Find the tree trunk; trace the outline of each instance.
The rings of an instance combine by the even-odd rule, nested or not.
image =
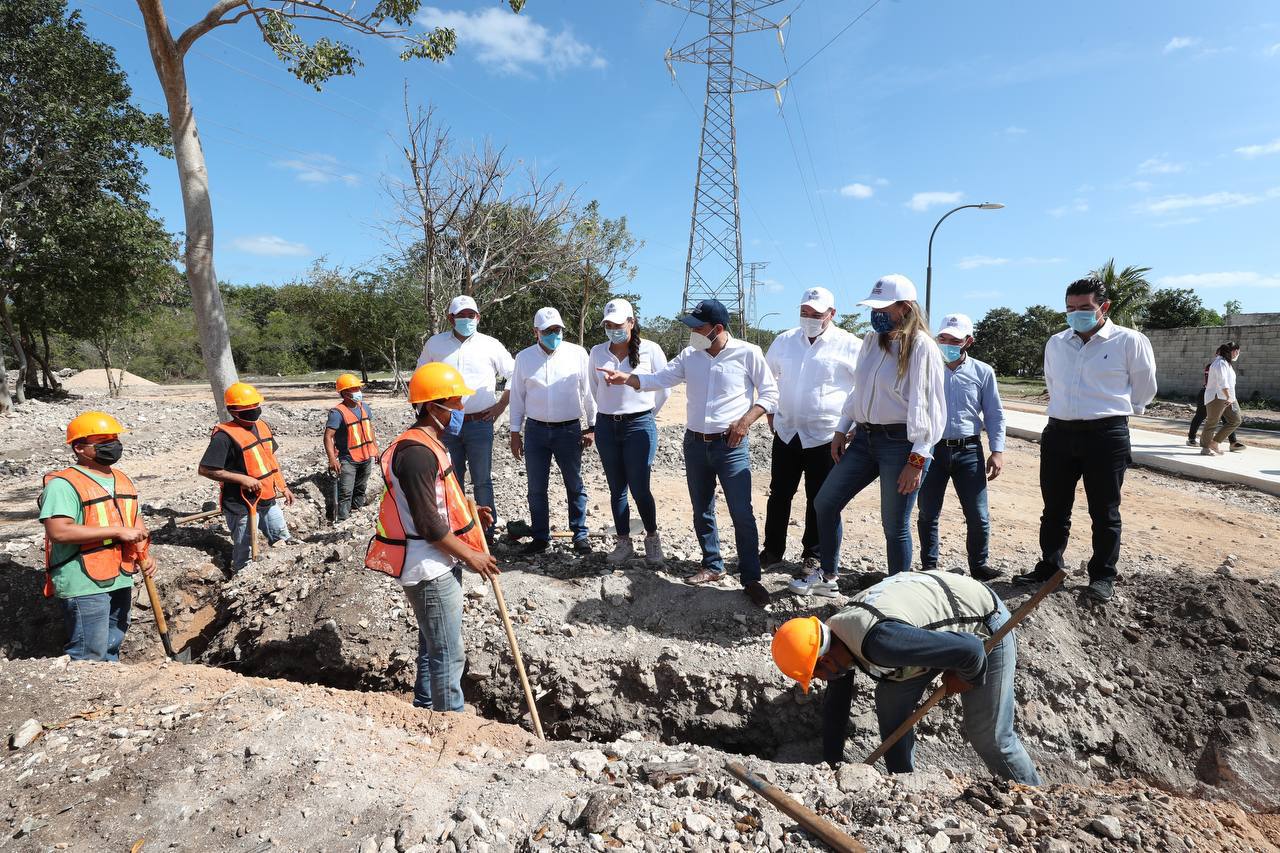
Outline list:
[[[15,384],[14,403],[20,405],[26,402],[25,390],[25,383],[29,365],[24,349],[11,321],[5,299],[0,295],[0,320],[14,350],[18,364],[18,371]]]
[[[364,384],[368,384],[368,374],[366,364],[364,349],[358,349],[358,355],[361,375],[361,379]]]
[[[13,409],[13,403],[8,390],[8,383],[7,370],[4,356],[3,347],[0,347],[0,414],[7,414]]]
[[[47,327],[42,326],[40,330],[43,350],[41,361],[46,377],[49,389],[56,391],[61,389],[61,384],[51,367],[51,358],[48,331]]]
[[[18,319],[19,336],[25,353],[28,359],[28,368],[25,383],[27,393],[34,393],[40,390],[41,385],[40,380],[42,376],[39,354],[33,342],[29,324],[20,313]]]
[[[225,312],[213,263],[214,226],[206,165],[188,92],[183,59],[171,34],[161,0],[136,0],[145,23],[150,51],[166,100],[183,201],[186,233],[185,265],[206,373],[212,388],[220,419],[229,419],[222,398],[225,390],[238,379],[231,348]]]

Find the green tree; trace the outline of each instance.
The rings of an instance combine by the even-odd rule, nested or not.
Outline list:
[[[112,199],[136,211],[145,210],[140,146],[164,150],[166,135],[161,117],[146,114],[130,104],[131,91],[110,47],[87,37],[79,12],[68,13],[64,0],[6,0],[0,4],[0,218],[0,320],[14,350],[18,367],[17,402],[22,402],[29,369],[28,350],[16,330],[8,305],[13,304],[19,324],[48,341],[53,316],[46,308],[59,284],[55,261],[76,266],[90,259],[74,257],[86,244],[77,213]],[[0,381],[0,411],[7,411],[11,404],[5,381]],[[0,358],[0,380],[4,379],[4,362]]]
[[[1090,274],[1105,284],[1111,305],[1109,315],[1116,323],[1129,326],[1137,325],[1150,298],[1152,287],[1146,276],[1152,269],[1148,267],[1129,266],[1117,272],[1114,257]]]
[[[1223,315],[1226,316],[1238,314],[1242,312],[1242,304],[1240,300],[1233,299],[1226,302],[1223,308]]]
[[[970,351],[974,357],[991,365],[998,375],[1007,376],[1021,375],[1023,367],[1016,347],[1011,345],[1018,340],[1022,321],[1021,315],[1008,308],[1000,307],[991,310],[975,324],[974,341]]]
[[[839,315],[836,321],[836,325],[845,330],[859,337],[864,337],[867,332],[871,330],[870,321],[864,318],[863,312],[860,311],[856,313],[844,313]]]
[[[1145,310],[1144,329],[1164,329],[1222,325],[1222,318],[1215,310],[1205,308],[1199,296],[1191,289],[1169,289],[1156,290]]]
[[[299,33],[295,22],[304,22],[310,29],[320,25],[399,43],[401,60],[424,58],[440,61],[452,53],[457,42],[454,32],[441,27],[425,33],[413,29],[415,17],[423,7],[423,0],[378,0],[366,3],[343,0],[215,0],[204,15],[175,37],[170,27],[163,0],[136,0],[144,22],[153,63],[165,96],[184,207],[186,240],[185,269],[208,377],[221,412],[223,390],[238,379],[227,324],[214,267],[214,224],[207,171],[184,68],[186,54],[198,40],[219,27],[231,26],[248,19],[290,72],[317,89],[333,77],[353,74],[362,63],[354,49],[346,43],[320,36],[309,42]],[[519,12],[526,0],[506,0],[513,11]]]

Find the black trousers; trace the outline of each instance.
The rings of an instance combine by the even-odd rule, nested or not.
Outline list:
[[[1197,440],[1200,429],[1207,416],[1207,409],[1203,399],[1203,393],[1198,397],[1197,407],[1190,425],[1188,435],[1188,440]],[[1236,433],[1234,430],[1229,436],[1229,444],[1235,446],[1238,442]]]
[[[1076,486],[1082,479],[1092,526],[1092,556],[1087,565],[1090,580],[1107,579],[1115,577],[1121,542],[1121,493],[1125,471],[1132,461],[1127,417],[1103,418],[1085,428],[1066,428],[1050,422],[1041,435],[1040,484],[1044,506],[1040,526],[1039,538],[1042,555],[1036,571],[1047,574],[1064,567],[1063,555],[1069,537]]]
[[[778,557],[784,557],[793,498],[803,476],[806,496],[805,521],[802,536],[802,559],[819,557],[818,531],[813,504],[814,499],[834,465],[829,444],[804,449],[798,434],[785,444],[775,433],[772,446],[770,493],[767,502],[763,550]]]

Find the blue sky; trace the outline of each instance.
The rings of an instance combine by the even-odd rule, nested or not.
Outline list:
[[[965,3],[884,0],[798,73],[786,88],[782,116],[771,92],[739,95],[737,104],[744,261],[768,261],[758,305],[766,327],[791,326],[800,290],[819,283],[834,290],[840,307],[852,308],[881,273],[903,272],[924,286],[927,239],[937,217],[956,204],[988,200],[1006,203],[1004,211],[961,210],[943,225],[934,244],[934,314],[962,310],[978,318],[994,306],[1060,305],[1065,284],[1106,260],[1151,266],[1157,285],[1195,288],[1210,308],[1238,298],[1247,311],[1280,311],[1280,7],[1266,0],[1037,3],[1002,1]],[[379,224],[392,217],[379,176],[396,173],[403,82],[468,144],[488,139],[600,202],[605,216],[627,215],[632,232],[645,241],[633,290],[644,294],[643,314],[671,314],[679,310],[705,74],[699,66],[677,65],[674,85],[662,60],[665,50],[697,38],[699,20],[655,0],[531,0],[517,19],[498,2],[442,1],[427,14],[457,26],[460,49],[446,64],[401,63],[386,43],[356,40],[366,67],[317,94],[284,71],[250,25],[221,28],[198,43],[186,66],[207,155],[217,230],[216,263],[220,278],[239,283],[288,281],[321,256],[349,266],[368,263],[387,249]],[[161,97],[134,2],[75,0],[94,36],[115,46],[141,107],[161,112]],[[786,33],[788,62],[796,69],[872,1],[786,0],[766,11],[775,20],[795,11]],[[763,31],[739,38],[739,65],[772,82],[788,76],[776,37]],[[175,165],[149,157],[152,205],[173,230],[183,227]],[[211,0],[166,0],[172,26],[180,29],[206,12]]]

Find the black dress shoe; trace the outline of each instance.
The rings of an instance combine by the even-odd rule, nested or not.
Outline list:
[[[763,549],[759,555],[759,561],[762,569],[768,569],[783,562],[783,557]]]
[[[762,608],[770,603],[770,596],[767,590],[759,581],[749,583],[744,586],[744,592],[756,606]]]
[[[983,566],[971,570],[971,576],[976,579],[982,582],[987,582],[993,580],[1001,575],[1000,571],[993,569],[988,566]]]
[[[592,547],[587,539],[583,538],[574,541],[572,545],[573,551],[580,556],[586,556],[593,553]]]
[[[546,540],[534,540],[521,546],[518,552],[521,556],[531,556],[545,552],[549,547],[550,543]]]
[[[1114,594],[1114,580],[1109,578],[1091,580],[1082,593],[1088,598],[1098,602],[1104,603],[1110,600]]]
[[[1027,584],[1041,584],[1049,580],[1056,573],[1055,569],[1046,571],[1038,568],[1030,572],[1016,575],[1012,578],[1014,583]]]

